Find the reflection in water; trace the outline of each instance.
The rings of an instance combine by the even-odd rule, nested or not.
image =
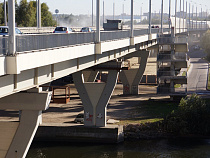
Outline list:
[[[162,139],[160,140],[148,140],[132,141],[134,142],[129,141],[119,144],[101,144],[67,143],[43,143],[37,142],[32,144],[31,148],[28,153],[27,158],[193,158],[206,158],[210,157],[210,140],[204,139],[206,140],[193,139],[195,140],[187,139]]]

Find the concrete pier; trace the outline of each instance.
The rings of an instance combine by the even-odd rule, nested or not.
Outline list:
[[[47,124],[42,124],[39,128],[36,134],[35,139],[37,141],[61,141],[80,142],[109,143],[118,143],[124,141],[123,126],[121,125],[108,125],[105,127],[89,127],[82,125],[75,124],[53,123]]]

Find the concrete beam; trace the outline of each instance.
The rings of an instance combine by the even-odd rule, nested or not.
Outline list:
[[[46,110],[49,106],[50,101],[52,93],[53,92],[49,92],[33,93],[21,92],[19,93],[14,94],[1,98],[0,101],[0,109],[3,110],[7,109],[24,110]]]

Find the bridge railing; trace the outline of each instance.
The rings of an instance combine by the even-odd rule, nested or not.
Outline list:
[[[180,94],[186,94],[187,92],[187,88],[185,87],[174,88],[166,87],[157,87],[157,93],[166,94],[175,94],[173,95]]]
[[[16,36],[16,51],[19,52],[23,52],[35,50],[48,49],[52,48],[70,46],[83,44],[90,43],[94,43],[95,39],[95,34],[94,32],[88,33],[80,33],[76,32],[78,33],[62,34],[29,34],[25,35],[25,34]],[[130,30],[122,30],[118,31],[101,31],[101,41],[119,40],[120,39],[129,38],[130,36]],[[4,36],[0,37],[0,54],[7,54],[8,48],[8,36]],[[147,35],[148,33],[148,29],[137,29],[135,30],[134,31],[134,37],[137,36]],[[152,29],[152,33],[159,33],[159,29]],[[168,31],[166,28],[164,31]]]

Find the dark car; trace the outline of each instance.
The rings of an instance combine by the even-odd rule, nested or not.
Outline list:
[[[0,35],[9,35],[9,27],[7,26],[0,26]],[[15,33],[18,34],[22,34],[22,32],[17,28],[15,28]]]
[[[82,32],[92,32],[93,31],[92,28],[88,27],[84,27],[79,31]]]

